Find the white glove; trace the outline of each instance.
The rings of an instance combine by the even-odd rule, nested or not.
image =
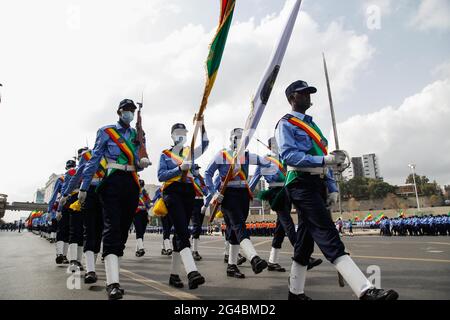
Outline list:
[[[67,200],[67,196],[64,196],[60,198],[59,203],[60,207],[64,207],[65,203],[66,205]]]
[[[181,165],[180,164],[180,169],[183,171],[188,171],[190,169],[192,165],[192,161],[183,161]]]
[[[78,194],[78,199],[81,205],[85,203],[83,202],[85,202],[87,197],[87,193],[86,191],[82,191],[80,190]]]
[[[146,168],[151,165],[152,165],[151,161],[147,158],[144,158],[140,159],[139,163],[139,167],[142,168]]]
[[[208,207],[202,206],[201,210],[201,214],[206,216],[210,216],[209,210],[210,211],[209,209],[208,211]]]
[[[331,206],[337,203],[338,202],[339,194],[338,192],[333,192],[329,194],[328,193],[327,202],[327,206]]]
[[[216,192],[213,197],[212,200],[213,203],[216,202],[219,204],[221,204],[223,200],[224,196],[219,192]]]
[[[59,221],[62,217],[62,213],[58,211],[57,213],[56,211],[56,220]]]
[[[324,156],[324,161],[325,165],[341,165],[345,162],[346,158],[346,156],[344,152],[340,150],[335,150],[337,151],[334,151],[330,154],[326,156]]]

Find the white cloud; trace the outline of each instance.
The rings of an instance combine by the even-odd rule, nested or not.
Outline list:
[[[154,165],[142,174],[147,182],[156,182],[156,170],[161,150],[170,145],[170,127],[175,121],[189,124],[200,103],[205,77],[204,65],[209,43],[215,30],[207,30],[192,17],[191,23],[173,29],[170,20],[176,18],[188,3],[173,7],[169,1],[164,1],[167,6],[153,8],[144,1],[132,4],[116,1],[80,2],[80,30],[74,30],[67,27],[65,19],[66,9],[70,2],[47,0],[44,5],[29,1],[31,8],[23,13],[23,5],[12,1],[0,4],[0,29],[9,31],[2,34],[2,49],[0,53],[0,67],[2,71],[3,99],[0,109],[0,134],[5,138],[2,148],[10,151],[14,158],[0,157],[0,191],[8,193],[11,201],[29,200],[36,189],[44,184],[51,173],[63,171],[64,163],[88,139],[92,147],[97,127],[116,121],[116,106],[123,97],[138,98],[145,87],[144,127],[149,141],[149,154]],[[330,123],[321,56],[322,51],[326,51],[335,102],[339,102],[352,93],[354,83],[374,53],[367,36],[346,29],[340,21],[332,21],[328,26],[320,27],[307,12],[301,11],[278,79],[257,136],[265,140],[272,134],[277,120],[289,110],[283,90],[292,80],[303,79],[318,87],[319,92],[314,98],[315,107],[310,110],[320,123]],[[221,67],[205,118],[212,142],[210,149],[200,162],[205,166],[213,153],[226,144],[230,128],[244,125],[253,92],[256,88],[292,3],[288,1],[281,14],[269,12],[264,19],[235,20],[230,32]],[[165,19],[155,19],[155,9],[164,14]],[[54,5],[53,10],[47,10],[49,5]]]
[[[435,179],[442,184],[450,184],[450,153],[450,140],[448,136],[448,125],[450,117],[450,78],[443,80],[439,80],[425,87],[421,92],[409,97],[398,107],[389,106],[371,114],[355,116],[338,125],[340,144],[350,152],[350,156],[358,156],[368,153],[375,153],[380,157],[382,175],[391,183],[402,184],[409,173],[408,163],[416,163],[418,174],[426,175],[431,179]]]
[[[392,0],[365,0],[363,7],[365,13],[368,7],[376,6],[380,9],[380,13],[383,15],[389,15],[392,13],[393,9],[393,5]]]
[[[450,30],[450,2],[447,0],[421,0],[421,2],[417,12],[411,20],[411,24],[420,30],[430,30],[434,29],[441,30]]]

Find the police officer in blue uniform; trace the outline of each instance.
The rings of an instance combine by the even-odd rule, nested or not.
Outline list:
[[[67,256],[69,244],[69,239],[70,227],[69,223],[70,219],[68,209],[66,205],[60,206],[59,199],[61,199],[63,187],[68,179],[70,182],[71,173],[76,166],[76,162],[73,160],[68,160],[65,167],[66,171],[65,175],[61,177],[56,181],[52,196],[49,202],[49,211],[55,209],[56,213],[55,217],[57,221],[56,244],[56,253],[57,251],[56,263],[59,264],[63,263],[65,264],[69,263]]]
[[[279,263],[279,254],[286,234],[293,247],[296,241],[296,232],[295,225],[291,216],[291,210],[292,206],[289,200],[286,196],[283,188],[286,177],[286,166],[280,162],[278,152],[278,146],[275,137],[271,137],[268,141],[268,145],[271,151],[265,158],[267,163],[270,163],[270,167],[266,168],[258,166],[249,184],[250,188],[253,192],[261,178],[263,177],[269,185],[269,189],[265,191],[261,192],[261,199],[269,201],[271,207],[277,214],[277,218],[271,250],[268,263],[268,271],[272,271],[285,272],[286,270]],[[321,259],[316,259],[311,257],[308,266],[308,270],[323,263]],[[267,235],[271,233],[266,231]]]
[[[286,182],[286,190],[291,201],[297,210],[298,216],[298,222],[297,239],[294,250],[294,254],[289,281],[289,292],[288,299],[293,300],[311,300],[304,294],[304,288],[308,263],[316,243],[324,255],[335,267],[349,285],[357,297],[364,300],[394,300],[398,298],[398,294],[392,290],[376,289],[361,271],[345,251],[345,247],[333,222],[327,206],[337,201],[337,188],[329,166],[337,167],[345,162],[345,152],[339,151],[327,154],[327,143],[311,116],[305,114],[311,105],[310,95],[316,93],[317,89],[309,86],[305,81],[297,81],[288,86],[285,93],[292,108],[291,112],[285,116],[277,123],[275,136],[279,147],[280,158],[288,165],[288,172]]]
[[[68,267],[68,273],[74,272],[78,270],[83,271],[84,269],[81,263],[83,248],[83,215],[78,211],[73,210],[69,207],[77,200],[77,196],[79,189],[72,190],[71,192],[68,191],[69,187],[78,170],[79,172],[79,164],[76,169],[71,169],[66,175],[63,187],[62,188],[62,196],[59,203],[59,211],[61,211],[64,206],[69,214],[69,243],[68,256],[70,264]],[[86,148],[82,148],[78,150],[77,161],[80,163],[82,153],[88,149]]]
[[[141,192],[139,198],[139,202],[133,222],[135,227],[136,235],[136,254],[135,252],[136,257],[141,257],[145,255],[144,243],[143,242],[148,222],[148,211],[150,208],[150,199],[148,194],[145,188],[145,184],[144,180],[140,180]]]
[[[81,214],[83,221],[83,250],[86,262],[86,272],[84,278],[84,282],[87,284],[95,283],[97,279],[95,266],[97,257],[100,251],[103,228],[103,216],[101,203],[96,189],[105,174],[105,163],[103,158],[98,169],[91,181],[91,184],[87,192],[86,200],[81,207]],[[92,156],[92,150],[84,148],[80,149],[79,162],[76,173],[65,190],[63,197],[66,198],[80,187],[84,170],[88,161]]]
[[[122,257],[132,220],[138,204],[140,188],[137,172],[149,166],[151,162],[146,158],[139,159],[138,154],[139,143],[136,138],[138,133],[130,125],[134,118],[134,114],[137,107],[131,99],[125,99],[120,102],[117,112],[119,119],[117,123],[103,127],[98,130],[95,145],[92,152],[92,157],[88,162],[83,172],[82,182],[78,196],[81,204],[85,203],[92,180],[103,157],[107,162],[106,175],[97,189],[103,209],[103,254],[106,274],[106,291],[109,299],[119,299],[123,298],[124,290],[120,287],[119,278],[119,257]]]
[[[196,289],[200,285],[205,284],[205,278],[199,273],[192,255],[190,247],[190,240],[189,223],[194,208],[195,198],[195,189],[192,171],[193,162],[203,154],[209,144],[205,128],[203,124],[201,129],[202,135],[202,140],[201,145],[192,150],[192,157],[189,157],[190,149],[184,146],[187,140],[187,131],[184,124],[179,123],[172,125],[171,134],[174,145],[169,149],[163,150],[159,160],[158,177],[159,181],[164,183],[162,189],[162,197],[167,207],[169,216],[173,224],[174,230],[172,260],[171,271],[169,279],[169,285],[179,288],[184,286],[179,276],[182,261],[188,277],[188,281],[189,289]],[[197,118],[196,121],[204,121]]]
[[[263,271],[267,266],[267,262],[259,257],[250,239],[250,235],[246,227],[246,220],[248,216],[251,196],[251,191],[247,182],[249,165],[262,165],[268,168],[269,164],[262,158],[245,150],[244,159],[238,159],[233,173],[233,177],[228,184],[224,196],[217,190],[212,201],[221,204],[221,208],[227,226],[226,231],[226,239],[230,244],[228,265],[227,268],[227,276],[241,279],[246,277],[238,268],[237,265],[239,249],[242,248],[244,255],[251,263],[253,272],[257,274]],[[229,150],[224,149],[217,153],[205,171],[205,178],[206,184],[209,190],[216,190],[212,179],[218,170],[220,179],[223,183],[227,174],[231,164],[231,160],[238,147],[242,137],[243,129],[239,128],[234,128],[230,135],[230,146]]]

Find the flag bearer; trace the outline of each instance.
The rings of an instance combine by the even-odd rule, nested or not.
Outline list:
[[[398,294],[392,290],[376,289],[348,255],[327,209],[328,205],[337,201],[337,188],[329,167],[343,165],[346,157],[344,152],[338,150],[328,155],[327,148],[327,141],[310,116],[305,114],[311,105],[310,94],[316,93],[317,89],[309,86],[305,81],[296,81],[286,88],[286,96],[292,108],[291,112],[282,118],[277,125],[275,134],[281,158],[288,166],[288,171],[286,181],[286,188],[290,199],[297,210],[299,222],[293,260],[289,282],[289,300],[311,300],[304,294],[304,288],[308,263],[316,243],[324,255],[335,267],[349,285],[357,297],[364,300],[394,300],[398,298]]]
[[[267,262],[259,257],[251,241],[245,222],[248,216],[250,201],[252,194],[247,182],[249,164],[258,165],[263,163],[264,159],[256,155],[246,151],[242,159],[238,159],[237,164],[234,171],[232,180],[229,182],[224,195],[217,191],[213,198],[213,203],[216,201],[221,204],[221,208],[227,226],[226,231],[226,239],[229,243],[229,257],[227,271],[227,276],[238,278],[245,278],[245,275],[238,269],[237,264],[239,248],[242,248],[244,255],[251,263],[254,273],[257,274],[267,268]],[[243,133],[243,129],[237,128],[232,130],[230,137],[231,144],[229,149],[224,149],[217,153],[213,160],[208,166],[205,172],[205,180],[207,185],[210,190],[215,190],[213,182],[213,178],[216,171],[219,171],[220,178],[222,182],[224,181],[230,166],[233,157],[239,145]]]
[[[205,282],[204,278],[198,271],[190,249],[190,234],[188,226],[194,207],[196,191],[196,186],[192,172],[193,161],[203,154],[209,143],[204,126],[202,124],[202,141],[201,146],[197,147],[193,152],[192,161],[186,161],[191,148],[184,147],[187,131],[184,124],[178,123],[172,126],[171,133],[174,144],[171,148],[163,151],[160,157],[158,172],[158,177],[159,181],[164,182],[162,189],[162,197],[167,207],[169,217],[173,223],[174,229],[172,260],[171,272],[169,280],[169,284],[175,287],[184,287],[179,275],[182,261],[188,277],[189,289],[194,289]],[[197,119],[197,121],[203,121],[203,119]]]
[[[83,171],[83,179],[78,197],[82,204],[86,201],[88,189],[103,157],[107,162],[106,175],[99,186],[98,191],[103,210],[103,253],[106,275],[106,290],[109,299],[121,299],[124,292],[119,283],[119,257],[122,257],[132,220],[138,204],[140,187],[137,171],[146,168],[151,164],[148,158],[139,159],[138,154],[139,144],[137,140],[137,131],[130,125],[134,118],[136,106],[132,100],[126,98],[120,102],[117,112],[119,119],[116,124],[105,126],[98,130],[95,144],[91,157]]]

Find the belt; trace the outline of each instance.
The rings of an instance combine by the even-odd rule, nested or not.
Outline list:
[[[286,184],[283,182],[272,182],[274,183],[269,183],[269,188],[272,187],[282,187]]]
[[[308,173],[312,175],[325,175],[327,171],[327,169],[323,167],[312,168],[308,168],[294,167],[288,166],[287,169],[289,171],[294,171]]]
[[[113,162],[108,162],[107,167],[107,169],[115,169],[124,171],[128,172],[132,172],[136,171],[136,169],[134,165],[124,165]]]
[[[203,196],[196,196],[195,199],[203,199]]]
[[[94,183],[98,183],[103,179],[99,178],[92,178],[91,182]]]
[[[246,187],[246,182],[242,181],[229,181],[228,184],[228,186],[239,187]]]

